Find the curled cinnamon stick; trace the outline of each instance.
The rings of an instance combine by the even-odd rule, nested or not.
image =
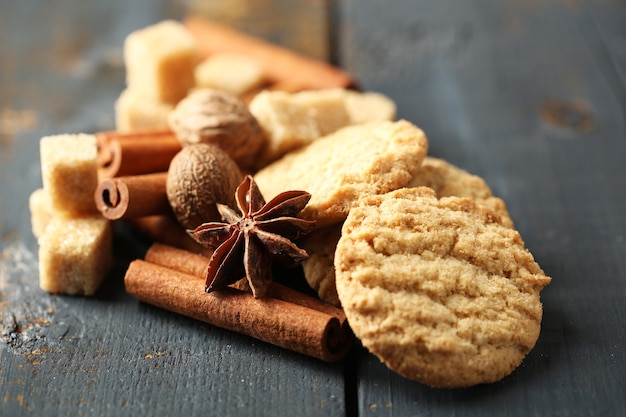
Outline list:
[[[167,172],[105,179],[99,183],[94,195],[96,206],[105,218],[112,220],[150,215],[170,213],[171,209],[166,194],[166,184]]]
[[[251,293],[235,289],[231,287],[205,294],[203,281],[193,276],[141,260],[134,260],[129,266],[124,279],[127,292],[141,301],[223,328],[245,334],[266,342],[329,362],[333,362],[342,358],[350,348],[352,339],[344,336],[339,319],[326,313],[274,298],[255,299]]]
[[[348,73],[325,62],[313,59],[293,51],[243,33],[224,25],[200,17],[190,16],[182,21],[196,41],[201,54],[207,56],[214,53],[224,52],[239,53],[258,62],[268,80],[273,83],[284,83],[293,91],[308,89],[341,88],[355,87],[354,81]]]
[[[119,176],[127,176],[167,171],[171,159],[180,151],[181,147],[173,132],[166,130],[148,130],[127,133],[117,132],[100,132],[95,135],[97,140],[99,173],[102,178],[109,178]]]

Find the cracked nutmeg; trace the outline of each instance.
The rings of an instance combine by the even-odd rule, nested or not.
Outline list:
[[[308,257],[308,253],[293,242],[314,228],[316,222],[303,219],[297,217],[312,196],[306,191],[288,191],[281,193],[266,203],[253,178],[247,175],[235,191],[235,198],[240,214],[226,205],[218,204],[218,209],[225,223],[219,222],[204,223],[189,233],[197,242],[214,250],[207,268],[205,290],[210,292],[233,284],[245,276],[255,298],[264,297],[271,279],[271,262],[276,261],[291,267],[297,265]]]

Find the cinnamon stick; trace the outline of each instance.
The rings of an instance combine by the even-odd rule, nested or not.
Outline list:
[[[184,19],[183,23],[194,38],[202,55],[207,56],[215,53],[224,52],[240,53],[256,61],[262,67],[265,77],[272,83],[284,83],[293,91],[309,89],[342,88],[350,88],[355,86],[355,82],[348,73],[327,63],[306,56],[255,37],[243,33],[224,25],[199,17],[191,16]]]
[[[144,257],[145,261],[162,266],[200,278],[204,277],[208,263],[209,258],[200,254],[191,252],[183,249],[174,247],[160,242],[154,242],[148,249]]]
[[[182,147],[172,131],[166,130],[147,130],[127,133],[113,131],[107,132],[100,132],[95,135],[97,140],[98,148],[98,155],[99,173],[102,178],[109,178],[119,176],[127,176],[167,171],[171,160]]]
[[[220,327],[241,333],[269,343],[329,362],[333,362],[342,358],[350,348],[353,339],[346,336],[337,317],[312,309],[274,298],[256,299],[251,293],[235,289],[231,287],[205,294],[203,281],[193,276],[141,260],[134,260],[129,266],[124,279],[126,290],[140,301]]]
[[[145,258],[146,261],[204,279],[209,259],[209,257],[170,246],[165,244],[156,242],[152,244],[146,253]],[[289,287],[273,281],[268,292],[268,296],[309,308],[317,310],[338,318],[342,326],[347,326],[347,322],[343,310],[320,300],[306,295]]]
[[[150,215],[171,213],[171,209],[166,194],[166,184],[167,172],[104,179],[99,184],[94,195],[96,206],[105,218],[112,220]]]
[[[211,250],[199,244],[189,236],[184,228],[176,219],[172,213],[165,215],[156,215],[126,219],[133,227],[143,235],[153,241],[163,243],[172,247],[183,249],[189,252],[209,256],[213,253]]]

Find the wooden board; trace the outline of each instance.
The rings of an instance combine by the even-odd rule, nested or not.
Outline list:
[[[545,311],[541,338],[519,369],[499,383],[462,390],[435,390],[397,376],[359,346],[339,364],[327,364],[142,304],[125,294],[122,279],[126,263],[144,252],[146,244],[119,226],[115,244],[117,262],[102,291],[92,298],[53,296],[38,288],[37,244],[30,230],[28,195],[41,185],[38,139],[47,134],[102,131],[113,127],[113,104],[125,83],[121,47],[127,33],[166,18],[181,18],[187,9],[175,1],[101,2],[27,0],[1,3],[0,17],[0,415],[108,415],[125,416],[213,415],[388,416],[427,415],[484,416],[626,416],[626,355],[626,215],[626,5],[619,2],[565,1],[526,2],[521,0],[468,2],[407,0],[329,2],[330,34],[336,43],[329,55],[354,75],[364,89],[383,92],[397,102],[399,116],[422,126],[430,139],[430,152],[485,178],[495,193],[504,199],[526,243],[553,282],[542,294]]]
[[[447,158],[459,166],[484,177],[497,195],[503,197],[527,245],[553,282],[543,291],[544,315],[542,334],[536,346],[518,370],[498,384],[464,390],[432,390],[393,375],[373,357],[364,353],[359,361],[358,395],[359,415],[500,415],[517,416],[540,415],[621,415],[626,414],[624,377],[626,373],[626,328],[620,318],[626,316],[626,136],[624,118],[626,61],[621,46],[626,34],[626,6],[616,3],[491,1],[475,2],[427,2],[407,0],[381,4],[346,1],[340,14],[345,21],[341,44],[345,54],[341,63],[354,74],[364,88],[384,92],[398,101],[400,116],[420,124],[429,138],[432,154]]]
[[[124,70],[121,58],[124,37],[132,31],[167,18],[182,18],[184,10],[167,1],[85,3],[78,1],[59,3],[32,2],[4,3],[0,15],[0,98],[1,124],[0,271],[0,410],[0,415],[110,415],[121,416],[222,415],[288,415],[300,410],[322,417],[345,414],[343,363],[328,364],[140,303],[125,293],[122,280],[127,262],[142,255],[145,245],[120,229],[115,242],[117,263],[102,290],[93,298],[48,295],[38,288],[37,245],[30,230],[28,199],[30,192],[42,185],[39,163],[39,139],[46,134],[105,131],[114,127],[113,104],[124,86]]]

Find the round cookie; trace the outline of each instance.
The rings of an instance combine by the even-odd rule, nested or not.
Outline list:
[[[417,171],[427,153],[428,141],[423,131],[406,120],[374,122],[345,127],[333,133],[318,139],[307,146],[292,152],[262,169],[253,177],[267,201],[282,192],[289,190],[304,190],[312,194],[310,201],[300,214],[302,218],[316,221],[318,227],[328,226],[343,221],[356,200],[364,195],[381,194],[405,186]]]
[[[341,235],[341,223],[316,230],[305,236],[300,243],[302,248],[309,254],[309,258],[302,262],[302,266],[305,278],[310,287],[314,289],[322,300],[330,304],[340,307],[340,302],[337,294],[335,282],[334,259],[334,255],[337,243]]]
[[[467,198],[449,197],[438,199],[432,189],[425,187],[399,189],[383,195],[366,197],[352,210],[344,224],[335,254],[336,283],[338,295],[352,329],[366,347],[391,369],[406,377],[434,387],[464,387],[497,381],[511,373],[534,346],[539,335],[542,315],[540,290],[550,282],[525,246],[518,232],[502,225],[499,215]]]
[[[438,197],[454,196],[471,198],[478,203],[494,210],[501,218],[503,224],[508,227],[513,228],[513,224],[503,200],[492,195],[492,191],[484,180],[478,176],[469,173],[440,158],[426,156],[423,161],[419,170],[405,187],[426,186],[432,188]],[[341,304],[337,295],[335,283],[334,256],[336,245],[341,235],[341,223],[311,233],[303,238],[302,246],[310,256],[303,264],[304,274],[308,283],[318,294],[321,299],[336,306],[340,306]]]
[[[442,159],[428,156],[423,161],[419,170],[405,187],[411,187],[426,186],[434,189],[438,197],[443,197],[454,196],[471,198],[478,203],[490,208],[500,215],[505,226],[513,228],[514,224],[509,214],[504,201],[500,198],[493,196],[490,188],[483,178],[472,174]]]

